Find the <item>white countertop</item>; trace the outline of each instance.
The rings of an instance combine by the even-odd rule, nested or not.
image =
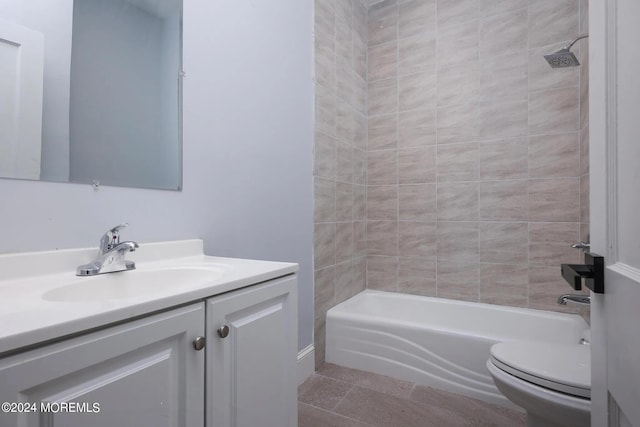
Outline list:
[[[181,241],[143,244],[136,251],[125,258],[136,261],[136,270],[129,272],[108,273],[108,280],[114,281],[157,270],[178,271],[174,276],[178,277],[182,269],[194,269],[199,272],[198,279],[185,284],[175,283],[175,287],[162,286],[157,289],[147,286],[144,293],[116,299],[82,298],[86,294],[90,296],[92,280],[104,276],[80,277],[75,276],[75,267],[91,261],[96,257],[97,248],[0,255],[0,354],[62,337],[202,299],[293,273],[298,270],[298,264],[205,256],[201,239]],[[76,300],[54,300],[50,297],[64,287],[72,290],[81,289]],[[206,272],[211,270],[211,278]]]

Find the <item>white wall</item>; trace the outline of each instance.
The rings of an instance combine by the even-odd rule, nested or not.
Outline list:
[[[187,74],[184,85],[184,188],[182,192],[105,187],[96,192],[86,185],[0,180],[0,222],[3,226],[0,253],[78,247],[96,246],[101,233],[112,225],[127,220],[131,225],[122,238],[146,242],[199,237],[205,240],[207,254],[300,262],[299,311],[299,349],[312,343],[313,312],[312,257],[312,54],[312,1],[282,0],[277,2],[184,0],[184,68]]]

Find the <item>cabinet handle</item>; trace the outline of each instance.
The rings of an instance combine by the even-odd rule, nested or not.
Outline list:
[[[205,346],[206,342],[206,338],[202,336],[198,336],[193,342],[193,346],[195,350],[199,351],[202,350]]]
[[[217,330],[218,334],[221,338],[226,338],[229,334],[230,329],[229,328],[227,325],[223,325]]]

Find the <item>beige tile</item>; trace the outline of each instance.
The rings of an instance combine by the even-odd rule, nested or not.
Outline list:
[[[368,66],[367,55],[367,45],[365,40],[354,34],[353,45],[354,50],[353,57],[354,62],[353,64],[355,72],[359,78],[363,80],[367,78],[367,70]],[[360,110],[364,111],[364,108],[360,108]],[[365,93],[366,91],[366,84],[365,86]]]
[[[480,21],[480,57],[484,59],[498,56],[504,53],[526,51],[528,44],[528,16],[527,9],[517,9],[497,15],[483,17]]]
[[[335,93],[331,90],[321,85],[317,84],[315,86],[315,126],[317,130],[321,131],[330,136],[336,136],[336,112]]]
[[[438,220],[459,221],[478,220],[478,183],[443,183],[438,185],[437,192],[437,214]]]
[[[531,266],[529,270],[529,308],[575,313],[579,310],[574,306],[567,305],[563,306],[557,304],[557,298],[563,294],[575,292],[566,281],[562,278],[559,265],[552,266],[554,267]]]
[[[316,177],[314,180],[314,195],[315,199],[314,222],[331,222],[335,221],[336,206],[335,187],[335,181]]]
[[[464,143],[462,144],[451,144],[441,145],[437,147],[437,176],[438,182],[478,181],[478,143]]]
[[[430,145],[436,145],[436,109],[429,108],[427,109],[421,109],[399,113],[398,130],[398,143],[400,147],[408,147]]]
[[[586,58],[581,60],[580,74],[580,129],[588,128],[589,122],[589,69],[588,56]],[[588,53],[588,44],[579,51],[587,51],[587,55]]]
[[[384,151],[371,151],[367,153],[367,183],[370,185],[386,185],[397,184],[398,180],[397,159],[398,155],[397,150],[386,150]]]
[[[422,146],[424,147],[403,148],[398,151],[398,178],[400,184],[414,184],[431,182],[435,182],[436,178],[436,146]]]
[[[527,99],[502,99],[484,101],[479,104],[479,136],[484,139],[494,139],[518,137],[527,135],[528,115],[528,104]]]
[[[371,186],[367,186],[367,219],[372,220],[398,220],[398,185],[384,186]]]
[[[574,132],[578,130],[579,120],[579,87],[570,87],[568,88],[530,92],[529,107],[529,133],[533,135],[540,134],[558,133],[567,132]]]
[[[452,222],[438,221],[437,226],[437,254],[439,259],[451,261],[468,262],[477,262],[479,257],[479,226],[478,222]]]
[[[336,224],[336,263],[340,263],[352,259],[354,254],[353,231],[353,222],[341,222]]]
[[[431,425],[443,426],[464,425],[464,419],[455,413],[443,410],[437,407],[420,404],[366,388],[354,386],[352,390],[345,396],[336,409],[335,413],[346,415],[364,422],[378,426],[391,427],[403,427],[424,425],[424,421],[428,420]]]
[[[516,138],[492,142],[488,142],[479,144],[479,175],[481,180],[494,180],[517,179],[526,178],[528,175],[528,149],[527,138]]]
[[[314,176],[330,179],[335,179],[336,175],[336,143],[335,139],[321,132],[315,131],[314,152]]]
[[[343,20],[336,16],[335,29],[335,47],[336,57],[341,59],[352,66],[353,62],[353,41],[352,30],[349,24],[348,24]],[[343,4],[347,2],[336,2],[336,4]]]
[[[324,316],[328,310],[335,305],[335,270],[334,266],[331,266],[314,271],[314,312],[316,316]]]
[[[397,273],[398,267],[398,257],[393,257],[373,256],[369,255],[367,258],[367,267],[366,271],[367,277],[367,288],[369,289],[396,292],[398,291],[398,277]]]
[[[463,262],[458,262],[438,261],[437,266],[437,293],[438,297],[452,299],[479,302],[479,265],[475,263]]]
[[[315,367],[317,368],[323,365],[325,360],[326,336],[326,318],[323,314],[319,316],[315,316],[314,321],[314,331],[315,363]]]
[[[529,180],[529,195],[528,208],[530,221],[561,222],[575,222],[579,221],[579,178],[553,178],[555,179],[533,180]]]
[[[529,176],[532,178],[575,177],[579,176],[580,160],[578,133],[574,133],[540,136],[532,136],[529,140]]]
[[[353,209],[352,213],[353,215],[353,219],[359,221],[366,219],[366,185],[353,185]]]
[[[529,2],[526,0],[480,0],[480,15],[485,16],[498,14],[527,7]]]
[[[394,113],[398,110],[398,94],[397,79],[393,78],[389,79],[381,80],[368,84],[368,115],[371,116]]]
[[[347,142],[338,140],[337,143],[337,156],[336,160],[337,166],[336,175],[336,179],[343,182],[354,183],[355,153],[353,145]]]
[[[373,221],[369,220],[367,223],[367,254],[372,255],[397,256],[398,252],[398,223],[395,221]]]
[[[529,228],[529,260],[530,264],[546,265],[558,265],[562,263],[579,263],[580,251],[569,246],[579,241],[579,223],[574,223],[530,223]]]
[[[354,187],[352,184],[339,181],[335,183],[335,221],[350,221],[353,219],[354,205]],[[317,197],[316,202],[317,204]]]
[[[581,129],[580,134],[580,175],[589,174],[589,146],[590,148],[589,139],[589,127]]]
[[[399,260],[398,282],[399,292],[411,294],[435,297],[437,293],[436,290],[436,259],[426,259],[404,258],[400,257]]]
[[[421,222],[435,221],[437,216],[436,201],[436,184],[430,183],[431,184],[400,185],[398,190],[399,210],[399,219],[405,221],[423,221]]]
[[[398,143],[397,114],[391,114],[389,115],[379,116],[373,117],[368,120],[368,129],[367,150],[380,150],[397,148]]]
[[[469,142],[477,140],[479,133],[479,127],[478,104],[472,102],[451,106],[437,107],[437,144]]]
[[[508,427],[524,427],[526,424],[526,413],[522,410],[518,411],[487,403],[460,395],[428,387],[416,385],[410,399],[420,403],[441,408],[454,413],[462,417],[465,421],[461,423],[455,419],[451,419],[451,424],[442,424],[449,426],[463,426],[461,425]]]
[[[524,265],[482,264],[480,270],[480,302],[510,306],[515,307],[526,307],[528,299],[528,266]]]
[[[368,42],[369,46],[383,43],[397,39],[398,23],[397,0],[387,0],[369,7],[368,18]]]
[[[477,20],[479,13],[479,5],[478,0],[438,0],[437,4],[438,28],[441,29],[450,26],[454,26],[467,21]]]
[[[404,111],[427,108],[435,107],[436,101],[436,75],[431,73],[416,73],[418,74],[405,75],[399,77],[399,110]]]
[[[580,222],[585,223],[590,223],[590,192],[589,175],[584,175],[580,177]]]
[[[437,251],[437,229],[436,222],[415,222],[401,221],[398,225],[399,254],[401,257],[418,258],[429,258],[436,257]]]
[[[367,162],[366,151],[355,147],[353,152],[354,158],[353,164],[354,168],[354,177],[353,182],[358,185],[366,185],[367,171]]]
[[[401,380],[387,376],[345,367],[329,363],[326,363],[321,369],[317,371],[317,374],[355,385],[398,397],[407,399],[410,396],[414,386],[412,382]]]
[[[362,40],[366,41],[367,35],[367,8],[362,2],[356,1],[352,1],[353,9],[353,20],[354,36],[356,36]]]
[[[569,42],[578,35],[578,0],[530,0],[529,5],[529,43],[530,47],[536,47],[556,42],[559,43]]]
[[[335,238],[336,228],[335,223],[318,223],[314,225],[314,268],[318,269],[335,264]]]
[[[354,295],[354,282],[353,265],[351,260],[349,260],[335,265],[335,301],[337,305]]]
[[[393,40],[393,41],[379,45],[369,47],[368,52],[368,78],[370,82],[383,79],[391,78],[397,76],[398,70],[398,64],[397,60],[398,54],[398,45],[397,40]]]
[[[353,267],[353,284],[352,295],[356,295],[357,293],[361,292],[366,289],[366,256],[363,256],[356,258],[352,261]]]
[[[580,225],[580,241],[582,242],[586,242],[590,241],[590,224],[586,224],[582,223]]]
[[[409,0],[399,3],[399,38],[411,37],[422,33],[435,31],[437,23],[436,16],[436,0]]]
[[[366,256],[366,221],[357,221],[353,223],[353,229],[354,237],[353,236],[354,243],[354,257],[361,257]]]
[[[527,180],[513,180],[509,181],[489,181],[480,183],[479,210],[480,219],[494,221],[526,221],[528,212],[527,199]]]
[[[353,60],[351,57],[347,58],[336,55],[336,96],[350,105],[353,105],[355,101],[355,72],[352,64]]]
[[[366,106],[368,85],[364,78],[356,73],[354,76],[354,103],[353,105],[356,110],[362,114],[367,115]],[[366,67],[365,69],[365,75],[366,73]]]
[[[487,263],[526,264],[528,261],[528,223],[524,222],[481,222],[479,229],[480,262]]]
[[[463,23],[445,27],[444,29],[439,27],[437,49],[438,68],[442,68],[452,66],[463,66],[471,62],[478,61],[479,55],[479,24],[477,19]],[[449,4],[453,4],[457,2],[456,0],[440,0],[438,6]]]
[[[477,61],[471,61],[463,67],[457,66],[438,69],[437,79],[438,89],[437,87],[438,106],[453,105],[473,101],[477,98],[479,89],[479,70]]]
[[[316,25],[316,33],[314,43],[315,65],[315,73],[314,77],[316,82],[327,87],[335,87],[336,82],[335,71],[335,49],[334,28],[332,27],[328,30],[325,31],[323,27]]]
[[[503,53],[498,52],[495,56],[488,58],[484,56],[480,56],[479,81],[479,94],[482,100],[488,100],[500,98],[527,99],[528,95],[527,85],[528,73],[527,55],[526,51],[515,51],[517,52]]]
[[[436,70],[436,41],[435,32],[431,32],[408,38],[401,38],[398,43],[398,71],[400,75],[412,74],[421,72],[425,72],[435,74]],[[422,0],[413,0],[419,2]]]
[[[304,403],[298,403],[298,427],[325,427],[329,426],[336,427],[366,427],[371,425],[365,423],[318,408]]]
[[[298,397],[299,401],[313,406],[319,408],[327,410],[333,410],[353,386],[350,384],[330,378],[318,375],[314,375],[308,380],[311,383],[306,386],[306,391]]]
[[[551,44],[535,48],[529,50],[529,91],[535,91],[574,86],[578,86],[580,67],[552,68],[545,59],[544,55],[550,54],[556,51],[562,47],[558,40]]]
[[[347,26],[351,27],[352,23],[353,12],[352,1],[336,1],[335,4],[335,11],[336,19],[344,22]]]
[[[365,138],[365,127],[366,119],[351,106],[339,100],[337,107],[337,137],[338,139],[356,146],[355,141]]]

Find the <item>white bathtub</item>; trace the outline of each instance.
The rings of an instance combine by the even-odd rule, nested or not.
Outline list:
[[[589,328],[584,319],[576,315],[426,297],[395,293],[366,290],[329,310],[326,321],[326,361],[348,367],[373,372],[456,393],[505,406],[513,406],[496,388],[485,366],[491,345],[498,342],[522,340],[564,343],[577,343],[583,338],[589,338]]]

